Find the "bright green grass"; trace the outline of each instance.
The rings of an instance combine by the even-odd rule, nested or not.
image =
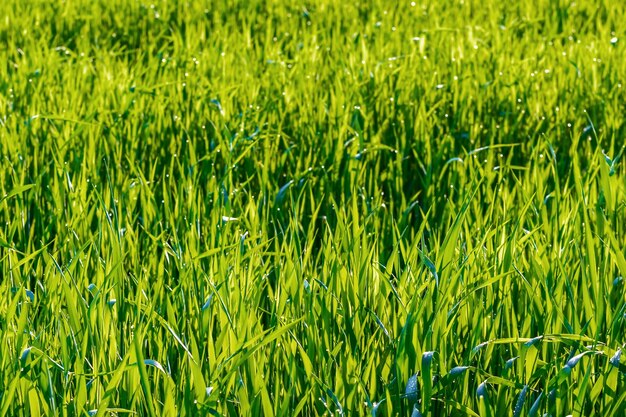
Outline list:
[[[235,416],[402,415],[622,416],[626,411],[626,362],[619,356],[626,339],[625,321],[626,171],[621,157],[625,140],[626,9],[618,0],[501,2],[496,0],[372,2],[312,1],[201,1],[7,0],[0,7],[0,416],[213,415]]]

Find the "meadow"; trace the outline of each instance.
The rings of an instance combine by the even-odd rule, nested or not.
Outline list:
[[[626,415],[626,362],[621,354],[626,342],[626,171],[623,160],[626,141],[626,7],[619,1],[520,0],[392,1],[272,0],[6,0],[0,3],[0,417],[9,416],[556,416]]]

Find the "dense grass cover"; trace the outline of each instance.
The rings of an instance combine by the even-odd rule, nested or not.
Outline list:
[[[626,412],[625,365],[620,354],[625,342],[626,171],[622,157],[625,143],[626,9],[619,1],[329,1],[279,1],[7,0],[0,4],[0,416],[216,415],[529,416],[599,415],[620,417]]]

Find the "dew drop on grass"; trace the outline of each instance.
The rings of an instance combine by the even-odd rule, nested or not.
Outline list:
[[[570,369],[574,368],[585,355],[588,354],[595,353],[590,351],[586,351],[577,355],[576,355],[569,360],[567,362],[565,366],[566,368],[569,367]]]
[[[457,162],[464,163],[463,159],[459,157],[453,157],[446,161],[446,165],[451,163],[453,162]]]
[[[505,365],[505,369],[507,370],[511,368],[514,365],[515,361],[520,357],[516,356],[506,361]]]
[[[513,415],[514,417],[518,417],[520,416],[525,402],[528,389],[528,385],[524,385],[520,393],[514,409]]]
[[[483,342],[475,346],[472,350],[472,354],[476,354],[477,353],[485,346],[489,344],[489,341],[485,341],[487,342]]]
[[[534,345],[543,339],[543,336],[538,336],[531,339],[524,343],[525,348],[526,347],[529,347]]]
[[[547,205],[548,201],[552,196],[552,193],[550,193],[545,196],[543,201],[544,205]]]
[[[541,401],[543,397],[543,392],[541,392],[531,407],[528,414],[528,417],[533,417],[536,415],[541,404]]]
[[[213,294],[210,294],[203,306],[201,308],[202,311],[204,311],[210,308],[213,296]]]
[[[116,304],[116,299],[112,298],[114,299],[111,299],[107,301],[107,305],[111,307]]]
[[[25,295],[29,298],[31,302],[34,302],[35,297],[33,292],[31,290],[27,289],[25,289]]]
[[[417,405],[418,404],[414,404],[413,409],[411,416],[412,417],[422,417],[422,415]]]
[[[294,180],[290,180],[284,185],[280,188],[276,196],[275,200],[275,204],[278,206],[282,205],[283,202],[285,198],[287,192],[290,187],[294,182]]]
[[[412,403],[416,403],[419,397],[418,376],[416,373],[409,378],[405,390],[405,397]]]
[[[376,417],[377,415],[378,409],[382,403],[382,401],[380,402],[376,402],[372,403],[371,412],[372,417]]]
[[[22,352],[20,356],[20,360],[22,367],[25,365],[26,360],[27,360],[32,348],[32,347],[28,346],[30,347],[26,347]]]
[[[619,367],[620,363],[621,355],[621,348],[616,351],[616,353],[611,357],[610,362],[610,364],[615,367]]]
[[[558,389],[554,388],[548,393],[548,400],[549,404],[552,404],[556,402],[557,394],[557,390]]]
[[[483,381],[478,387],[476,393],[479,399],[482,398],[487,398],[488,394],[487,388],[486,381]]]
[[[210,102],[220,113],[220,114],[224,115],[225,113],[219,100],[217,99],[211,99]]]
[[[461,375],[470,367],[466,366],[456,366],[449,371],[449,375],[456,377]]]
[[[154,367],[166,374],[168,374],[167,373],[163,367],[158,361],[151,359],[145,359],[144,362],[145,365],[149,365]]]

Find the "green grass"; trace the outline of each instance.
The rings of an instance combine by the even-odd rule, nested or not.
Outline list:
[[[529,416],[622,416],[626,411],[626,362],[619,356],[626,341],[626,171],[624,164],[626,81],[626,8],[616,1],[453,1],[431,2],[250,1],[8,0],[0,7],[0,416],[216,415]]]

